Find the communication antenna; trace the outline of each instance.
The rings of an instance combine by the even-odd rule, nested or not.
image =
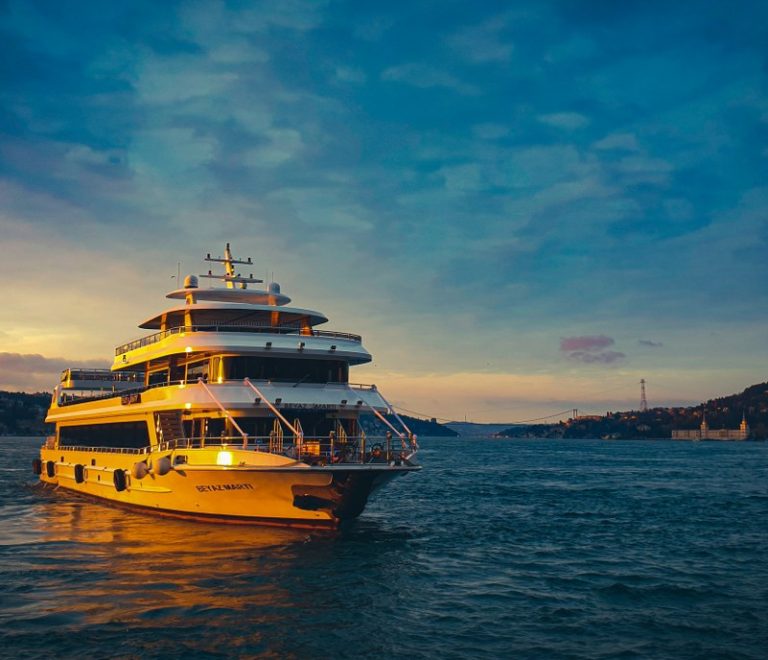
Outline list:
[[[646,383],[645,379],[641,379],[640,383],[641,387],[641,395],[640,408],[640,412],[647,412],[648,408],[647,400],[646,395],[646,389],[645,385]]]
[[[260,283],[264,280],[254,278],[252,273],[248,278],[235,271],[234,265],[240,264],[252,266],[253,263],[250,257],[246,260],[236,259],[232,257],[231,248],[227,242],[224,257],[219,257],[213,258],[208,252],[204,261],[223,264],[226,272],[222,275],[214,274],[210,269],[207,274],[199,275],[204,278],[223,280],[226,284],[227,288],[235,288],[246,289],[248,283]]]

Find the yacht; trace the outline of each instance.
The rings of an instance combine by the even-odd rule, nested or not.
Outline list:
[[[292,306],[275,281],[261,289],[247,288],[264,280],[239,274],[237,266],[253,266],[252,259],[234,259],[228,243],[223,257],[205,257],[225,272],[199,276],[224,281],[225,287],[201,288],[197,275],[186,276],[182,288],[166,294],[173,306],[139,324],[152,333],[116,347],[112,369],[66,369],[54,391],[46,421],[55,425],[55,435],[48,437],[32,467],[42,482],[112,503],[168,516],[227,522],[335,528],[361,514],[371,494],[392,479],[421,469],[416,460],[418,445],[414,435],[375,386],[349,383],[350,367],[372,361],[359,335],[316,329],[329,320],[320,312]],[[367,438],[359,420],[363,414],[375,416],[386,435]]]

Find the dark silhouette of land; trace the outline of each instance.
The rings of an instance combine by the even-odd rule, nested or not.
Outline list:
[[[710,429],[714,430],[726,428],[738,429],[744,415],[750,428],[750,439],[765,440],[768,436],[768,382],[750,386],[741,393],[711,400],[697,406],[685,407],[656,407],[644,412],[639,411],[609,412],[602,416],[584,416],[555,424],[519,425],[500,431],[497,435],[503,437],[583,438],[628,439],[657,438],[670,438],[672,429],[696,429],[700,427],[704,412]]]

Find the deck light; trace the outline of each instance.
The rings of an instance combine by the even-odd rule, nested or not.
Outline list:
[[[265,345],[266,350],[267,349],[271,349],[272,347],[272,343],[271,341],[267,341]]]
[[[191,346],[187,346],[185,349],[186,354],[187,353],[191,353],[192,352],[192,348]]]
[[[332,352],[336,350],[336,345],[331,345],[329,351]]]
[[[190,410],[192,405],[190,402],[184,403],[185,409]]]
[[[303,350],[305,346],[305,342],[299,342],[298,346],[298,350],[301,351]]]
[[[279,397],[274,400],[275,405],[279,405],[282,403],[282,399],[281,397]]]
[[[261,403],[261,397],[256,397],[253,404],[258,405]]]
[[[362,406],[363,402],[362,400],[357,400],[356,405],[359,406],[357,407]]]
[[[217,455],[216,461],[217,465],[224,466],[231,466],[233,462],[233,456],[232,452],[228,451],[219,451]]]
[[[344,406],[347,404],[347,399],[342,399],[340,403],[343,407]]]

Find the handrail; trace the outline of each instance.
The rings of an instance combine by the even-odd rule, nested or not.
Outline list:
[[[138,455],[152,452],[151,451],[151,447],[135,448],[127,447],[96,447],[76,445],[63,445],[59,444],[56,448],[57,450],[66,451],[84,451],[96,453],[114,453]],[[52,449],[53,447],[44,446],[48,449]]]
[[[267,334],[295,334],[301,336],[311,336],[341,339],[358,343],[362,343],[362,337],[356,334],[332,331],[311,329],[289,326],[280,326],[217,324],[204,324],[189,326],[179,326],[158,332],[116,347],[115,354],[117,356],[148,345],[156,343],[174,334],[202,332],[237,332]]]
[[[248,436],[237,423],[234,418],[225,407],[207,386],[202,378],[198,378],[198,383],[215,403],[241,435],[243,443],[243,448],[246,448],[248,444]]]
[[[381,437],[367,437],[363,434],[359,436],[349,436],[344,443],[330,436],[295,437],[293,446],[277,450],[272,448],[269,436],[248,436],[249,442],[245,450],[266,453],[288,457],[310,464],[361,464],[386,462],[390,464],[404,464],[411,465],[410,460],[416,451],[397,450],[393,447],[391,434]],[[161,443],[155,447],[155,451],[170,451],[219,447],[228,447],[241,439],[236,436],[208,436],[179,438]]]
[[[296,437],[300,437],[300,431],[296,428],[286,419],[260,390],[246,377],[243,382],[248,387],[254,391],[264,402],[273,413],[291,429]]]
[[[302,462],[316,465],[332,464],[336,465],[378,463],[386,462],[392,465],[413,465],[410,460],[415,452],[398,451],[393,447],[391,433],[384,437],[348,436],[345,441],[336,440],[332,434],[328,436],[314,436],[302,439],[286,449],[273,449],[269,442],[270,436],[246,436],[249,441],[247,446],[243,446],[243,450],[266,453],[293,458]],[[212,447],[227,447],[243,439],[236,436],[208,436],[179,438],[159,443],[151,447],[134,448],[130,447],[95,447],[76,445],[58,445],[57,450],[62,452],[71,451],[139,455],[170,451],[196,449],[204,449]]]
[[[80,396],[68,392],[79,391],[87,391],[92,392],[97,390],[66,390],[66,394],[59,396],[58,405],[62,407],[70,405],[112,398],[117,398],[133,394],[139,394],[156,388],[165,387],[188,385],[197,383],[197,378],[193,379],[169,381],[120,390],[103,390],[96,394]],[[329,382],[325,383],[304,383],[300,385],[338,386],[370,391],[378,391],[375,384],[369,385],[353,384],[341,382]],[[284,381],[273,378],[264,380],[273,384],[296,383],[292,378]],[[241,380],[226,380],[218,384],[241,383]]]

